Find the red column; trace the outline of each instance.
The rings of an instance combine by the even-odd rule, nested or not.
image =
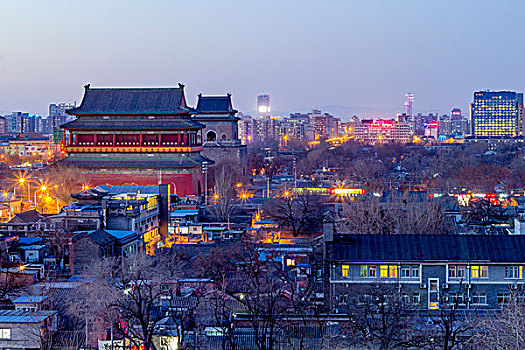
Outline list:
[[[143,145],[143,134],[140,134],[139,137],[140,141],[139,142],[139,146],[142,147]]]
[[[158,146],[161,146],[162,138],[162,134],[159,134],[159,139]]]
[[[177,146],[180,146],[181,144],[181,134],[179,134],[181,133],[177,134]]]
[[[97,142],[97,134],[94,134],[93,137],[93,145],[96,146]]]
[[[113,136],[113,145],[111,146],[115,147],[116,145],[116,134],[111,135]]]

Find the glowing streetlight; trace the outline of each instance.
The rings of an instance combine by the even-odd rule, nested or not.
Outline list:
[[[285,196],[283,197],[289,197],[290,196],[290,192],[287,190],[286,190],[283,195]]]
[[[30,202],[31,199],[30,194],[30,185],[26,178],[22,177],[21,177],[17,179],[17,181],[20,186],[25,186],[23,185],[27,184],[28,192],[27,196],[27,200]]]

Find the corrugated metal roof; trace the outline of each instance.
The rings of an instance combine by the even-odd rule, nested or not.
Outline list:
[[[171,212],[170,216],[173,217],[181,217],[198,215],[199,211],[200,210],[194,209],[196,210],[176,210],[172,212]]]
[[[39,323],[52,316],[56,314],[56,311],[34,311],[12,310],[0,310],[0,324],[11,323]]]
[[[21,296],[17,298],[14,300],[13,301],[14,304],[21,303],[39,303],[41,302],[46,298],[42,296],[36,296],[30,295],[32,296]]]

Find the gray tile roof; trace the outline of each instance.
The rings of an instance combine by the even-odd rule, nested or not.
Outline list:
[[[209,165],[214,163],[212,161],[198,154],[193,154],[187,157],[170,157],[146,159],[142,157],[122,159],[110,157],[106,158],[92,158],[68,157],[59,161],[58,164],[62,166],[73,166],[81,168],[164,168],[179,168],[200,166],[203,162],[207,161]]]
[[[525,235],[338,235],[333,243],[327,243],[327,249],[328,259],[333,261],[376,262],[386,261],[395,262],[448,261],[457,261],[466,262],[475,261],[520,263],[525,262]]]
[[[199,93],[197,106],[194,111],[199,114],[202,113],[211,113],[216,114],[223,113],[227,114],[232,113],[236,113],[237,111],[233,109],[230,93],[225,96],[203,96]]]
[[[179,88],[92,88],[88,85],[85,86],[85,91],[81,106],[65,111],[69,114],[74,115],[99,114],[107,115],[116,114],[185,114],[189,113],[189,108],[187,107],[184,95],[183,85],[179,84]]]

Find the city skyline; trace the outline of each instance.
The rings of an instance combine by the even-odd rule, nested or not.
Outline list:
[[[272,110],[283,113],[321,108],[335,114],[333,107],[347,111],[344,119],[351,115],[388,117],[403,111],[404,93],[415,94],[414,111],[447,113],[456,106],[467,112],[474,91],[489,90],[523,91],[524,74],[514,62],[518,62],[524,51],[509,34],[519,32],[519,15],[525,8],[525,4],[515,1],[496,3],[485,1],[458,3],[450,1],[429,4],[415,1],[362,3],[332,1],[327,4],[291,1],[284,4],[269,0],[262,6],[237,1],[188,3],[100,2],[74,4],[58,1],[53,6],[35,1],[20,3],[11,2],[0,5],[5,35],[0,51],[0,110],[4,112],[24,111],[45,116],[49,103],[80,101],[84,84],[102,87],[151,86],[175,86],[179,82],[187,84],[188,104],[194,105],[199,92],[217,95],[232,92],[237,110],[248,112],[255,111],[257,94],[268,93],[272,96]],[[26,21],[19,21],[22,12]],[[489,42],[492,50],[484,49]],[[65,7],[69,11],[56,11]]]

